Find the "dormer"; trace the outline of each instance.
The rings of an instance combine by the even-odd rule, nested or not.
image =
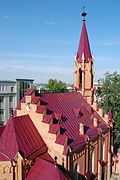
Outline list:
[[[76,117],[79,118],[83,116],[83,115],[82,111],[78,108],[73,108],[73,111]]]

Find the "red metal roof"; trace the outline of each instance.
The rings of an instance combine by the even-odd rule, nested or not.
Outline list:
[[[8,156],[3,153],[0,152],[0,160],[3,161],[9,161],[10,159]]]
[[[1,136],[0,141],[0,154],[2,154],[0,157],[1,159],[0,160],[7,160],[1,156],[3,155],[9,158],[9,159],[14,158],[14,157],[18,151],[19,152],[25,157],[23,158],[29,158],[32,154],[32,157],[38,155],[39,153],[39,155],[47,151],[47,147],[39,133],[33,123],[28,114],[23,116],[20,116],[11,118],[9,119],[5,128]]]
[[[56,132],[57,134],[59,127],[60,129],[59,124],[53,124],[50,126],[49,133],[50,133],[56,134]]]
[[[18,103],[17,108],[16,106],[16,110],[21,110],[21,103]]]
[[[31,103],[33,104],[37,104],[40,100],[40,98],[38,97],[34,97],[33,99],[32,97]]]
[[[49,123],[53,116],[51,115],[45,115],[42,122],[47,123]]]
[[[25,103],[25,97],[23,97],[20,102],[23,103]]]
[[[67,139],[67,137],[65,135],[59,134],[57,137],[55,142],[59,144],[62,144],[63,145]]]
[[[81,121],[84,124],[85,128],[85,134],[86,134],[88,129],[93,128],[94,128],[93,122],[93,118],[97,118],[99,122],[98,124],[98,128],[100,126],[103,128],[107,128],[106,124],[96,111],[90,106],[81,94],[82,93],[76,92],[72,92],[70,93],[61,93],[45,94],[41,94],[40,97],[41,102],[47,104],[46,109],[50,111],[52,114],[58,112],[59,112],[62,114],[63,118],[61,123],[53,124],[51,125],[50,130],[49,132],[54,133],[56,133],[60,126],[60,132],[62,128],[62,134],[66,136],[68,138],[68,142],[69,144],[74,141],[75,142],[79,145],[85,143],[85,139],[80,137],[79,126]],[[79,109],[81,113],[82,111],[82,116],[78,116],[78,118],[73,110],[74,109]],[[60,141],[57,141],[61,144],[63,144],[63,139],[61,138],[56,139]],[[90,137],[92,135],[92,131],[90,131],[89,133]],[[73,144],[73,148],[77,148],[74,146]]]
[[[0,138],[2,134],[5,127],[6,126],[0,126]]]
[[[92,141],[97,138],[99,133],[97,128],[94,127],[94,128],[87,129],[89,130],[86,132],[86,136],[87,134],[89,136],[89,140]]]
[[[37,108],[36,112],[38,113],[42,113],[46,108],[46,106],[45,105],[41,105]]]
[[[59,122],[62,116],[62,114],[60,113],[54,113],[55,118],[56,118]]]
[[[66,155],[69,151],[69,146],[64,146],[63,154]]]
[[[27,96],[29,96],[36,90],[32,88],[28,88],[25,94]]]
[[[53,158],[48,154],[50,153],[46,153],[42,155],[41,154],[40,158],[48,161],[52,163],[54,163],[54,162]]]
[[[41,180],[39,179],[44,180],[67,180],[70,178],[64,174],[59,168],[58,166],[53,163],[52,163],[40,158],[36,158],[36,162],[35,163],[30,170],[29,174],[28,175],[27,180]]]
[[[79,148],[80,147],[84,146],[86,142],[86,135],[84,138],[84,135],[81,135],[73,141],[70,146],[71,146],[72,149],[75,150]]]
[[[85,21],[83,21],[83,23],[81,35],[78,49],[76,58],[78,61],[79,62],[83,61],[82,60],[82,57],[84,53],[84,60],[85,62],[89,62],[90,59],[92,59],[92,55],[91,54],[89,42],[88,37],[86,26]]]

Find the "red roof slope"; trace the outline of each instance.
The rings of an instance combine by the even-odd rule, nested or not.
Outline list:
[[[5,127],[6,126],[1,126],[0,129],[0,138],[2,134]]]
[[[83,21],[83,23],[81,35],[79,45],[76,60],[77,58],[78,62],[81,62],[82,56],[84,53],[84,58],[85,62],[89,62],[90,59],[92,59],[92,55],[91,54],[89,42],[88,37],[86,26],[85,21]]]
[[[39,154],[41,154],[47,151],[47,148],[43,140],[33,123],[29,116],[30,115],[23,115],[25,116],[14,117],[10,119],[9,120],[1,136],[0,141],[0,160],[9,160],[15,156],[17,152],[20,152],[23,157],[25,158],[29,158],[32,156],[33,157]]]
[[[58,166],[52,163],[40,158],[36,158],[36,161],[34,165],[31,169],[28,175],[27,180],[41,180],[39,179],[44,180],[66,180],[70,179],[66,176],[64,174],[58,167]]]
[[[59,125],[60,129],[61,132],[62,130],[62,134],[66,136],[68,139],[69,143],[75,141],[80,145],[80,141],[82,145],[84,140],[85,141],[84,137],[81,138],[79,130],[80,124],[80,122],[84,124],[85,126],[85,135],[90,128],[95,128],[93,124],[93,118],[97,118],[99,123],[98,122],[98,127],[103,127],[100,125],[105,124],[104,126],[107,128],[107,126],[103,120],[98,114],[87,102],[81,94],[82,93],[76,92],[72,92],[70,93],[60,93],[46,94],[42,94],[40,95],[40,99],[41,103],[45,104],[46,102],[46,109],[53,114],[54,113],[61,113],[62,115],[62,121],[58,121],[57,125]],[[79,116],[76,116],[75,112],[74,111],[75,109],[79,109],[81,113]]]

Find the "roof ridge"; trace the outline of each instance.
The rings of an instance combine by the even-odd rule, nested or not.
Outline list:
[[[15,121],[16,117],[12,117],[12,123],[14,127],[15,136],[17,144],[17,148],[19,151],[19,146],[17,137],[16,132],[14,121]]]
[[[4,142],[6,137],[7,140],[9,135],[10,136],[8,132],[10,131],[8,130],[12,128],[12,135],[11,133],[12,137],[12,139],[14,135],[15,141],[16,143],[13,145],[17,146],[17,152],[19,150],[18,145],[18,143],[15,130],[13,121],[14,117],[11,117],[8,121],[4,130],[1,136],[0,141],[3,141]],[[13,152],[8,151],[10,152],[6,151],[5,150],[6,154],[5,155],[9,157],[8,154],[11,155],[9,154]],[[2,147],[2,144],[4,144],[3,142],[1,145],[1,150],[3,151],[5,147]],[[13,155],[12,153],[11,156]],[[3,153],[2,151],[1,153]]]

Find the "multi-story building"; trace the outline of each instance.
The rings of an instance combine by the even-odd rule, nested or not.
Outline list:
[[[24,95],[26,89],[32,87],[33,81],[35,80],[29,79],[16,79],[16,81],[1,80],[0,83],[0,125],[2,125],[6,124],[7,121],[12,114],[20,100]]]

